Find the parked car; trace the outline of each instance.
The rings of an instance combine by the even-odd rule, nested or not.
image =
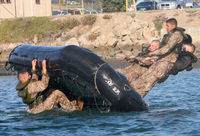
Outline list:
[[[75,1],[71,1],[70,4],[71,5],[76,5],[81,4]]]
[[[186,0],[184,1],[185,5],[185,8],[192,8],[193,6],[193,0]]]
[[[69,9],[65,11],[69,11],[67,12],[70,13],[72,15],[82,15],[83,14],[81,9]]]
[[[184,1],[185,3],[185,8],[200,8],[200,5],[195,2],[192,0],[186,0]]]
[[[61,11],[59,10],[54,10],[53,12],[52,10],[52,15],[55,16],[59,16],[68,15],[72,15],[66,11],[62,10]]]
[[[157,2],[151,1],[145,1],[138,3],[136,6],[137,10],[139,11],[150,10],[157,9]]]
[[[184,1],[174,0],[162,0],[162,1],[158,3],[158,9],[183,9],[185,5]]]
[[[82,14],[99,14],[100,12],[101,11],[92,10],[94,11],[85,10],[81,11],[84,13]]]

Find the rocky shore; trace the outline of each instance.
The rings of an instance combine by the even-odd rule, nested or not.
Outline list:
[[[190,34],[193,39],[193,43],[197,46],[195,54],[200,59],[200,41],[199,37],[200,33],[200,28],[199,24],[200,20],[200,9],[187,9],[185,10],[166,10],[152,11],[132,13],[120,13],[102,14],[96,15],[96,20],[94,24],[90,25],[80,25],[75,27],[69,31],[65,32],[59,33],[45,37],[45,40],[41,42],[38,41],[37,34],[32,41],[21,43],[1,43],[0,54],[0,62],[6,62],[8,59],[9,52],[18,45],[23,44],[28,44],[46,46],[52,46],[75,45],[81,46],[89,49],[93,51],[102,58],[106,60],[119,60],[121,54],[132,55],[137,55],[142,49],[144,47],[148,46],[152,39],[161,39],[166,32],[164,28],[165,20],[168,18],[175,17],[178,21],[178,25],[186,29],[186,33]],[[66,16],[64,17],[51,18],[54,20],[63,20],[69,18],[74,18],[78,19],[83,16]]]

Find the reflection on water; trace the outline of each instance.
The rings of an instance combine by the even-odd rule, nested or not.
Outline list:
[[[200,135],[199,125],[200,126],[200,88],[199,84],[200,70],[196,69],[189,72],[184,72],[180,73],[176,76],[170,76],[168,80],[164,83],[156,85],[152,90],[145,98],[146,102],[150,105],[148,111],[138,112],[132,112],[124,113],[120,112],[100,113],[97,111],[85,111],[70,113],[66,113],[58,109],[46,112],[36,115],[30,114],[26,112],[26,105],[23,104],[21,99],[17,97],[17,93],[15,90],[15,86],[18,82],[15,76],[4,76],[0,77],[0,135],[53,135],[87,135],[103,135],[145,135]]]

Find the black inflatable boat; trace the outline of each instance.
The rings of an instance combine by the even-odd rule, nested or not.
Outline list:
[[[84,108],[95,108],[101,111],[107,111],[111,110],[118,111],[141,111],[147,109],[147,105],[139,94],[131,88],[125,76],[122,74],[114,70],[114,68],[107,63],[94,53],[91,51],[85,48],[73,45],[64,46],[56,47],[40,46],[26,45],[20,45],[13,49],[10,54],[8,62],[10,67],[6,69],[11,69],[15,71],[20,71],[24,69],[31,71],[31,61],[35,58],[39,60],[38,69],[39,69],[38,74],[40,74],[41,66],[41,62],[43,59],[47,59],[47,65],[48,73],[50,77],[50,83],[49,88],[59,89],[65,93],[69,99],[73,100],[80,96],[84,103]]]

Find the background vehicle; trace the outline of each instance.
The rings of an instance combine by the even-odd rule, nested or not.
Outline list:
[[[81,4],[75,1],[71,1],[70,3],[69,1],[69,5],[76,5]]]
[[[61,16],[66,15],[70,15],[72,14],[67,11],[63,10],[59,11],[61,10],[54,10],[53,12],[52,10],[52,15],[55,16]]]
[[[186,0],[184,1],[185,5],[185,8],[192,8],[193,6],[193,1],[191,0]]]
[[[200,8],[200,5],[199,5],[195,2],[192,0],[187,0],[183,1],[185,2],[185,8]]]
[[[65,11],[69,11],[67,12],[70,13],[72,15],[82,15],[82,10],[78,9],[70,9]]]
[[[136,6],[137,10],[140,11],[149,10],[153,10],[154,9],[154,5],[155,5],[155,9],[157,9],[157,2],[149,1],[145,1],[138,3]]]
[[[193,7],[191,8],[200,8],[200,5],[195,2],[193,2]]]
[[[185,5],[184,1],[174,0],[162,0],[162,1],[158,3],[158,9],[182,9],[186,6]]]

